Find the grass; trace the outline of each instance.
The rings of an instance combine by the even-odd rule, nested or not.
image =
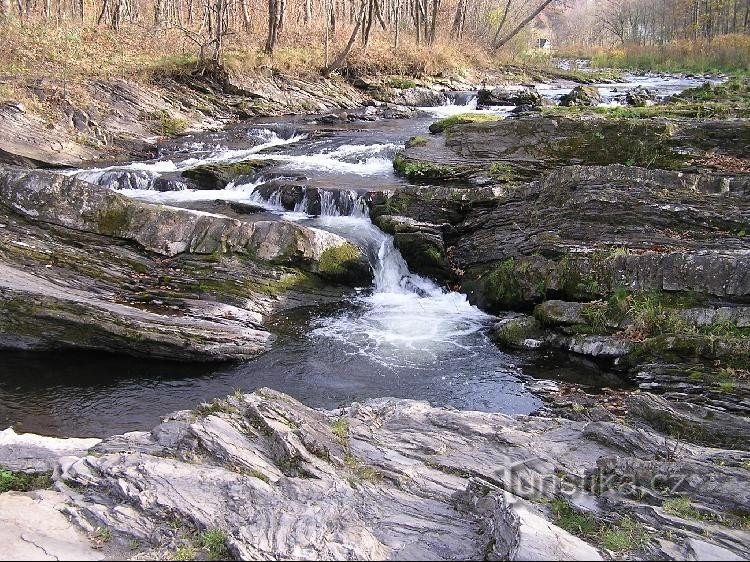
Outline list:
[[[698,510],[696,510],[689,498],[680,496],[680,497],[671,498],[664,501],[662,505],[663,510],[672,515],[687,519],[700,520],[704,519]]]
[[[208,555],[211,560],[222,560],[228,558],[229,551],[226,545],[227,538],[225,533],[219,529],[207,529],[198,535],[196,542],[197,546],[207,552]]]
[[[406,148],[412,148],[425,146],[428,142],[426,138],[418,135],[410,138],[405,144]]]
[[[177,548],[171,559],[177,561],[191,561],[196,560],[197,556],[195,550],[190,546],[183,545]]]
[[[0,493],[11,491],[18,491],[23,492],[50,487],[52,483],[50,475],[46,473],[39,473],[33,474],[21,472],[14,472],[6,469],[0,468]]]
[[[237,413],[237,409],[224,400],[215,399],[208,403],[202,403],[194,410],[194,414],[200,417],[206,417],[210,415],[214,415],[220,413]]]
[[[731,34],[713,38],[712,40],[678,40],[662,45],[626,45],[616,49],[592,48],[570,49],[569,55],[590,58],[593,66],[601,68],[612,68],[646,70],[665,72],[708,73],[720,73],[747,75],[750,70],[750,36],[738,34]]]
[[[416,87],[416,84],[413,80],[401,78],[396,78],[392,78],[386,79],[384,83],[387,87],[399,89],[411,89]]]
[[[429,127],[429,131],[434,134],[441,133],[454,126],[460,124],[479,123],[494,122],[502,120],[504,117],[497,115],[473,113],[464,113],[447,117],[433,123]]]
[[[574,509],[565,499],[553,499],[550,504],[551,511],[557,525],[571,533],[618,554],[623,554],[646,548],[650,541],[650,536],[641,523],[627,516],[622,517],[616,524],[612,524],[598,520],[591,515],[579,512]]]
[[[101,543],[106,543],[110,541],[112,537],[111,529],[107,527],[97,527],[94,534],[94,538]]]
[[[178,136],[186,130],[188,126],[188,122],[184,119],[173,117],[166,111],[162,111],[157,115],[161,126],[162,135],[171,137]]]
[[[335,436],[341,441],[345,443],[347,442],[349,436],[350,424],[349,420],[345,418],[340,418],[332,423],[332,431]]]

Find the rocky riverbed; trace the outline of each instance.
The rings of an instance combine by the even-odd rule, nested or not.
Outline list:
[[[318,340],[410,376],[451,357],[462,370],[533,355],[541,365],[557,352],[592,364],[606,386],[615,377],[626,383],[592,393],[590,387],[502,377],[491,393],[528,401],[529,388],[544,397],[545,407],[529,415],[452,408],[409,399],[348,400],[340,409],[313,408],[270,388],[228,396],[167,415],[156,428],[97,439],[57,439],[9,430],[0,433],[1,535],[12,557],[176,559],[330,559],[748,559],[750,351],[749,134],[746,82],[706,86],[656,104],[648,91],[631,93],[631,109],[598,107],[601,89],[575,88],[556,105],[534,88],[486,88],[477,96],[488,110],[450,117],[418,132],[392,160],[400,180],[383,172],[384,155],[401,143],[317,145],[312,131],[323,127],[322,143],[347,123],[419,115],[427,105],[455,114],[456,90],[478,89],[461,82],[409,84],[380,79],[343,84],[268,78],[255,87],[218,76],[211,88],[171,82],[158,100],[130,89],[116,125],[103,113],[69,117],[79,132],[108,136],[87,153],[71,148],[54,128],[43,132],[22,109],[3,115],[17,124],[0,148],[7,165],[0,172],[0,348],[31,351],[92,350],[184,361],[248,360],[273,348],[272,316],[324,303],[353,309],[318,323]],[[185,120],[318,109],[304,121],[304,134],[254,147],[227,147],[193,162],[187,157],[62,174],[32,168],[143,151],[139,139],[151,132],[132,111],[153,104],[163,132],[173,124],[174,93],[182,89]],[[294,152],[294,143],[305,136],[322,149],[309,154]],[[419,341],[425,318],[435,342]],[[483,339],[485,326],[505,356]],[[369,179],[349,190],[355,176]],[[240,128],[229,135],[248,142]]]

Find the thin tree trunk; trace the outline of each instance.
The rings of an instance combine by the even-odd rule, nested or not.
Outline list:
[[[363,1],[359,15],[356,21],[356,24],[351,34],[347,45],[334,61],[323,70],[323,75],[328,76],[332,73],[340,68],[344,64],[354,45],[355,41],[363,22],[365,14],[366,5]]]
[[[250,32],[251,28],[251,20],[247,0],[240,0],[242,14],[243,20],[243,27],[246,32]]]
[[[500,48],[514,37],[527,25],[545,9],[553,0],[544,0],[538,8],[521,22],[509,33],[497,42],[493,47],[496,50]]]
[[[511,5],[513,0],[507,0],[504,10],[492,43],[496,44],[503,29],[507,19]]]

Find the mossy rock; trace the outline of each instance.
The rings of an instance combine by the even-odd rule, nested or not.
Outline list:
[[[411,159],[399,153],[395,157],[393,161],[393,166],[396,173],[413,181],[449,181],[465,178],[466,172],[455,166],[436,164],[430,162]]]
[[[418,232],[396,232],[394,236],[394,242],[412,271],[425,276],[442,281],[454,280],[455,276],[449,266],[442,239],[439,235],[432,234],[416,231]]]
[[[441,133],[454,126],[461,124],[494,122],[502,120],[503,116],[488,114],[472,113],[455,115],[445,118],[433,123],[429,127],[429,131],[434,134]]]
[[[241,176],[250,175],[255,173],[259,170],[272,165],[273,161],[260,160],[254,159],[231,163],[221,163],[205,164],[183,171],[181,175],[186,178],[192,180],[200,189],[215,190],[224,189],[230,182]]]
[[[512,349],[526,347],[525,342],[528,340],[534,340],[541,339],[543,332],[537,320],[531,316],[516,316],[510,318],[502,319],[493,326],[491,333],[491,337],[500,347]]]
[[[316,272],[321,276],[332,281],[353,286],[365,286],[371,283],[372,278],[371,271],[362,254],[360,249],[349,242],[327,249],[322,252],[318,263]]]
[[[100,212],[97,218],[97,233],[110,236],[117,236],[126,231],[130,223],[128,207],[117,202],[111,206],[104,209]]]

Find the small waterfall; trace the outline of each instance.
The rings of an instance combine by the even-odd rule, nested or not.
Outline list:
[[[304,188],[303,192],[303,196],[301,200],[296,203],[294,208],[294,212],[301,213],[307,213],[308,211],[309,202],[308,193],[308,189]]]
[[[321,216],[327,216],[331,217],[336,216],[341,216],[342,214],[338,207],[334,191],[320,190],[319,194],[320,196],[320,212]]]

